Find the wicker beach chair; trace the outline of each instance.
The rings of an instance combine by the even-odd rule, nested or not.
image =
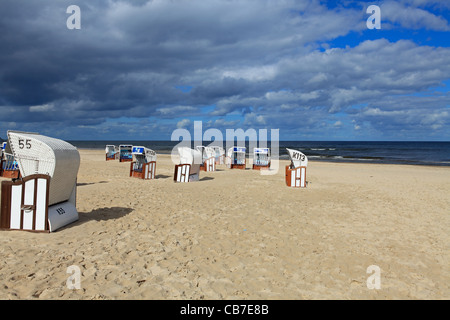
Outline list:
[[[306,187],[307,183],[306,178],[306,170],[308,162],[308,158],[301,152],[297,150],[291,149],[286,148],[290,157],[291,161],[290,165],[286,166],[285,173],[286,182],[287,186],[292,187],[299,187],[301,188]]]
[[[222,147],[218,146],[211,146],[211,147],[214,151],[215,163],[220,165],[225,164],[225,151]]]
[[[246,167],[246,147],[233,147],[228,149],[227,156],[227,166],[232,169],[245,169]]]
[[[119,162],[129,162],[133,161],[132,150],[133,146],[131,145],[119,145]]]
[[[141,146],[133,146],[132,152],[133,160],[130,165],[130,177],[134,177],[142,179],[150,180],[155,178],[156,168],[156,152],[148,148]]]
[[[252,169],[257,170],[265,169],[269,169],[270,167],[270,159],[271,161],[270,154],[270,149],[268,148],[254,148],[253,153],[253,162]]]
[[[23,230],[41,232],[51,232],[68,224],[78,220],[78,213],[76,209],[76,185],[77,175],[80,163],[80,156],[78,150],[70,144],[61,140],[33,133],[13,131],[8,131],[8,142],[20,171],[21,178],[14,181],[3,181],[1,186],[2,204],[0,222],[0,229]]]
[[[214,149],[210,147],[201,146],[197,146],[196,149],[197,150],[202,153],[202,162],[200,166],[200,170],[207,171],[212,172],[210,171],[215,171],[216,167],[216,161],[215,154],[216,154]]]
[[[199,180],[200,169],[200,165],[202,162],[202,155],[200,151],[196,150],[186,147],[179,147],[178,151],[180,158],[180,164],[176,165],[175,164],[174,179],[175,182],[191,182]]]
[[[117,146],[113,145],[106,145],[106,150],[105,148],[106,156],[106,161],[113,160],[115,160],[119,158],[119,149]]]

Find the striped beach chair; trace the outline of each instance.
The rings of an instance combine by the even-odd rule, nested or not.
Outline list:
[[[141,146],[133,146],[132,152],[133,160],[130,165],[130,177],[134,177],[147,180],[155,179],[156,167],[156,152],[148,148]]]
[[[191,182],[199,180],[200,169],[200,165],[202,161],[202,155],[200,151],[186,147],[179,147],[178,151],[180,158],[180,164],[175,165],[174,176],[174,182]]]
[[[117,146],[113,145],[106,145],[106,150],[105,148],[106,156],[106,161],[113,160],[115,160],[119,158],[119,149]]]
[[[13,131],[8,131],[8,144],[19,167],[21,178],[11,181],[3,181],[1,185],[1,192],[0,229],[13,230],[22,230],[38,232],[52,232],[79,219],[76,207],[76,185],[77,175],[80,163],[80,156],[78,151],[73,145],[61,140],[33,133]]]
[[[254,148],[253,153],[253,162],[252,169],[254,170],[269,169],[270,167],[270,149],[268,148]]]
[[[307,186],[306,175],[306,170],[308,162],[308,158],[300,151],[286,148],[290,157],[291,161],[290,165],[286,166],[285,171],[286,184],[290,187],[303,188]]]
[[[246,147],[233,147],[228,149],[227,156],[227,166],[232,169],[245,169],[246,167]]]

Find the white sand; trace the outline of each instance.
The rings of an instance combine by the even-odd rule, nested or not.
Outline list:
[[[81,220],[51,234],[42,234],[20,231],[0,231],[0,299],[415,299],[449,299],[450,168],[440,167],[360,164],[342,164],[310,162],[307,171],[308,187],[302,190],[285,186],[284,169],[287,162],[282,160],[277,174],[268,176],[252,170],[231,170],[219,165],[217,172],[201,173],[199,183],[178,184],[173,182],[173,165],[169,156],[158,155],[156,180],[146,181],[129,177],[129,163],[107,162],[103,151],[80,150],[82,162],[79,173],[77,206]],[[366,268],[375,264],[381,268],[381,290],[368,290]],[[67,289],[67,268],[74,265],[81,269],[81,290]]]

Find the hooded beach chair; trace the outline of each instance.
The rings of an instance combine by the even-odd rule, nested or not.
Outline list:
[[[119,145],[119,162],[129,162],[133,161],[132,150],[133,146],[131,145]]]
[[[225,164],[225,152],[223,148],[219,146],[212,146],[210,147],[214,150],[214,154],[216,166],[218,164]]]
[[[20,173],[19,169],[18,164],[13,155],[11,149],[7,143],[8,142],[3,142],[0,154],[0,177],[8,178],[12,179],[16,179],[20,177]]]
[[[300,151],[286,148],[289,154],[291,160],[291,164],[286,167],[285,175],[286,181],[287,186],[292,187],[306,187],[307,182],[306,181],[306,170],[308,162],[308,158]]]
[[[227,153],[227,166],[232,169],[245,169],[246,167],[246,147],[233,147],[229,149]]]
[[[80,163],[80,156],[78,151],[73,145],[61,140],[33,133],[13,131],[8,131],[8,143],[20,170],[21,178],[14,181],[3,181],[1,187],[2,206],[0,213],[0,229],[23,230],[39,232],[52,232],[68,224],[78,220],[78,213],[76,209],[76,185],[77,175]]]
[[[133,146],[132,153],[134,159],[133,160],[130,165],[130,177],[134,177],[144,179],[154,179],[156,170],[156,152],[148,148],[141,146]]]
[[[253,163],[252,167],[254,170],[269,169],[270,167],[270,149],[268,148],[254,148],[253,157]]]
[[[209,147],[201,146],[197,146],[196,149],[197,150],[202,153],[202,162],[200,166],[200,170],[207,171],[212,172],[210,171],[215,171],[216,167],[215,166],[216,163],[215,158],[215,151],[213,148]]]
[[[113,160],[115,160],[119,158],[119,149],[117,146],[113,145],[106,145],[106,150],[105,148],[106,156],[106,161]]]
[[[178,151],[180,158],[180,165],[175,165],[174,178],[174,182],[191,182],[199,180],[200,166],[202,159],[202,155],[200,151],[196,150],[186,147],[179,147]]]

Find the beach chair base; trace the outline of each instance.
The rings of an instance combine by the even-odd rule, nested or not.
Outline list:
[[[230,167],[232,169],[241,169],[245,170],[246,168],[246,164],[231,164]]]
[[[116,160],[118,158],[117,155],[110,156],[106,155],[106,161]]]
[[[212,158],[206,159],[202,165],[200,166],[200,170],[210,172],[212,172],[216,170],[216,164],[215,159],[213,156]]]
[[[130,159],[126,159],[122,158],[118,160],[120,161],[118,162],[131,162],[134,160]]]
[[[8,178],[12,179],[16,179],[20,178],[20,171],[18,170],[1,170],[0,168],[0,177]]]
[[[156,161],[152,161],[148,163],[144,163],[142,166],[142,170],[140,171],[136,171],[134,170],[135,164],[137,162],[131,162],[130,167],[130,177],[141,178],[139,179],[150,180],[155,179],[156,165]]]
[[[175,165],[174,176],[174,181],[177,182],[190,182],[199,181],[199,173],[197,173],[191,174],[191,165],[189,164],[182,164],[178,165]]]
[[[218,156],[220,157],[216,157],[215,160],[215,164],[217,165],[221,165],[225,164],[224,156]]]
[[[252,169],[255,170],[269,170],[270,168],[270,164],[268,165],[257,165],[253,164]]]
[[[286,185],[290,187],[304,188],[307,184],[306,179],[306,167],[302,166],[301,167],[291,168],[289,164],[285,169]]]
[[[74,204],[68,201],[50,206],[48,206],[49,198],[50,176],[41,174],[36,174],[17,181],[3,181],[1,185],[1,196],[2,198],[0,212],[0,230],[21,230],[35,232],[52,232],[72,222],[78,220],[78,213]],[[76,185],[71,198],[75,202]]]

